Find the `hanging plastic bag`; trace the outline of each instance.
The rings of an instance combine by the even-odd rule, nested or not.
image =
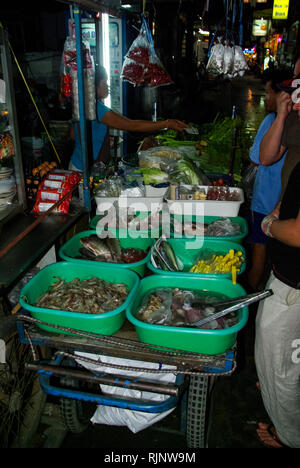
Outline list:
[[[87,120],[96,120],[96,107],[95,84],[95,70],[91,68],[83,70],[84,84],[85,106],[85,112]],[[72,70],[71,74],[72,78],[72,85],[73,107],[73,118],[78,121],[80,118],[79,108],[78,87],[78,79],[77,70]]]
[[[223,74],[224,66],[223,68],[224,62],[224,45],[220,43],[216,44],[212,47],[210,56],[206,68],[208,72],[214,75],[218,75]]]
[[[137,62],[128,57],[126,57],[124,61],[122,70],[121,75],[121,79],[130,83],[135,86],[141,86],[145,84],[145,65]]]
[[[130,83],[136,86],[146,85],[152,88],[173,83],[171,78],[164,68],[154,49],[152,36],[145,17],[142,14],[142,24],[138,36],[133,42],[126,55],[123,65],[121,75],[121,79]]]
[[[74,37],[68,36],[65,41],[63,54],[61,76],[61,95],[67,98],[73,97],[73,118],[78,121],[79,119],[78,77],[77,68],[76,41]],[[85,102],[85,106],[86,118],[89,120],[96,120],[96,106],[95,73],[95,68],[88,41],[82,41],[83,67]]]
[[[143,18],[142,24],[139,33],[137,37],[133,42],[126,55],[126,57],[136,62],[144,65],[148,65],[149,61],[149,55],[151,43],[150,42],[146,25],[146,23]]]
[[[151,88],[167,85],[173,83],[171,78],[162,65],[162,64],[153,48],[150,53],[148,69],[149,70],[145,70],[146,75],[145,80],[149,85],[150,89]]]
[[[232,78],[233,74],[234,58],[234,49],[228,45],[225,45],[224,48],[223,67],[223,73],[229,77],[227,78]]]
[[[233,76],[243,76],[246,70],[250,69],[249,68],[246,61],[242,48],[239,46],[234,46],[233,49]]]
[[[149,40],[145,22],[143,21],[139,33],[137,37],[133,42],[126,55],[123,65],[121,75],[121,79],[130,83],[136,86],[140,86],[145,84],[145,67],[148,67],[149,61],[149,54],[151,45]]]

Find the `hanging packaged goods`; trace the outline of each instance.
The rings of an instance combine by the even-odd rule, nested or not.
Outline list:
[[[206,68],[208,72],[214,75],[222,75],[227,78],[234,78],[239,76],[243,76],[245,72],[249,68],[247,64],[246,59],[244,55],[241,47],[235,45],[231,47],[228,43],[228,40],[224,45],[220,42],[216,44],[212,47],[209,59]]]
[[[153,88],[174,83],[171,78],[164,68],[154,49],[152,36],[147,23],[143,15],[142,16],[142,25],[139,34],[132,44],[127,53],[123,65],[121,75],[121,79],[130,83],[136,86],[148,86]]]
[[[78,86],[77,64],[76,55],[76,41],[74,37],[68,36],[65,42],[63,54],[62,65],[61,88],[61,94],[66,98],[73,97],[73,116],[75,120],[79,120],[79,109]],[[95,68],[88,41],[82,41],[83,53],[83,69],[84,85],[86,100],[85,99],[86,110],[86,118],[89,120],[96,120],[96,108],[95,85]]]

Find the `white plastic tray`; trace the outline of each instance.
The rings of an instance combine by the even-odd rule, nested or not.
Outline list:
[[[166,193],[168,189],[168,187],[157,188],[150,185],[145,185],[145,193],[147,198],[150,197],[155,198],[159,197],[163,198]]]
[[[188,215],[211,216],[234,217],[238,216],[239,210],[241,205],[244,201],[244,193],[242,189],[234,187],[229,187],[230,192],[237,191],[239,196],[237,201],[226,201],[204,200],[170,200],[166,193],[168,209],[170,213],[178,215]],[[207,193],[210,187],[206,186],[196,186]],[[186,188],[191,188],[191,186],[185,185]]]
[[[110,209],[116,202],[119,207],[128,208],[132,211],[148,212],[152,211],[153,212],[161,211],[163,206],[163,197],[137,197],[133,198],[125,197],[114,197],[110,198],[100,197],[95,197],[96,202],[97,206],[97,214],[101,214]]]

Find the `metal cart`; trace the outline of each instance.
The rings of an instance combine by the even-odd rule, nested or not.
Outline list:
[[[38,373],[43,393],[60,398],[60,406],[65,425],[72,432],[84,431],[90,419],[85,420],[83,408],[87,402],[152,413],[160,413],[176,407],[180,402],[181,406],[181,430],[186,434],[187,448],[204,448],[206,444],[207,414],[208,400],[212,381],[219,376],[230,376],[236,368],[235,349],[228,350],[225,354],[211,356],[144,344],[139,341],[131,324],[126,322],[120,331],[112,336],[95,335],[68,328],[55,326],[59,333],[49,333],[40,329],[38,325],[47,323],[35,319],[21,312],[17,319],[17,323],[20,342],[32,347],[41,346],[51,351],[50,360],[35,360],[26,364],[26,369]],[[76,351],[141,361],[141,368],[127,367],[131,371],[135,369],[149,372],[149,379],[142,379],[110,374],[105,372],[93,372],[79,365]],[[150,392],[167,396],[163,402],[157,402],[119,397],[102,393],[99,384],[103,384]],[[143,368],[143,362],[151,362],[176,366],[176,380],[174,384],[151,380],[151,372],[159,372]]]

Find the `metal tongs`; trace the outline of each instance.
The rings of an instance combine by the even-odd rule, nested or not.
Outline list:
[[[245,307],[273,295],[273,290],[269,289],[262,292],[251,294],[244,296],[237,297],[226,301],[221,301],[211,304],[207,305],[207,307],[216,308],[230,306],[198,321],[190,323],[190,326],[196,327],[201,326],[211,321],[222,317],[243,307]],[[190,305],[195,308],[196,302]]]

